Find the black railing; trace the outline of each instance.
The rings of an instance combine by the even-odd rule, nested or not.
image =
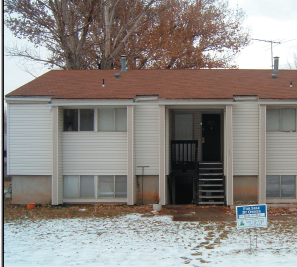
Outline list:
[[[172,171],[177,170],[184,170],[182,171],[191,170],[196,170],[197,166],[198,143],[198,141],[196,140],[172,140],[171,143],[171,165]]]

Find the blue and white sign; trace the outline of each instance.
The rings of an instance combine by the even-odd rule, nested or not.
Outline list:
[[[237,206],[236,209],[237,229],[255,228],[260,227],[267,227],[267,205],[251,205],[247,206]]]

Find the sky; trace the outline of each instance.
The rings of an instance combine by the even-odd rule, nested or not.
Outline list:
[[[296,29],[297,23],[297,18],[296,14],[297,8],[297,0],[292,0],[229,0],[230,7],[235,8],[241,8],[245,11],[246,15],[245,25],[250,28],[251,38],[269,41],[281,42],[281,44],[274,44],[273,49],[273,56],[280,56],[280,68],[285,68],[288,62],[293,62],[294,54],[297,54],[297,33]],[[242,50],[236,60],[237,65],[241,69],[271,69],[271,47],[269,42],[257,41],[253,40],[249,46]],[[2,90],[5,95],[23,85],[36,78],[25,71],[22,62],[16,58],[9,58],[4,56],[3,64],[4,68],[4,73],[2,70],[4,90]],[[17,39],[10,32],[4,25],[4,46],[10,46],[16,42],[21,42]],[[38,64],[29,66],[36,77],[50,70]]]

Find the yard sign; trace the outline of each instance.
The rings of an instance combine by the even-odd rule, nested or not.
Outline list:
[[[267,205],[251,205],[247,206],[237,206],[236,209],[237,229],[255,228],[260,227],[267,227]]]

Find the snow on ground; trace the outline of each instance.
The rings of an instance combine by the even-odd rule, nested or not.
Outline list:
[[[286,224],[275,221],[269,223],[269,228],[257,230],[257,248],[255,230],[251,229],[251,236],[248,230],[237,230],[235,222],[173,222],[171,216],[142,217],[139,213],[115,218],[61,219],[32,221],[26,220],[4,223],[4,267],[16,266],[20,267],[51,266],[166,266],[218,266],[222,267],[243,266],[296,266],[297,258],[297,246],[296,219]],[[250,251],[250,236],[252,247]]]

